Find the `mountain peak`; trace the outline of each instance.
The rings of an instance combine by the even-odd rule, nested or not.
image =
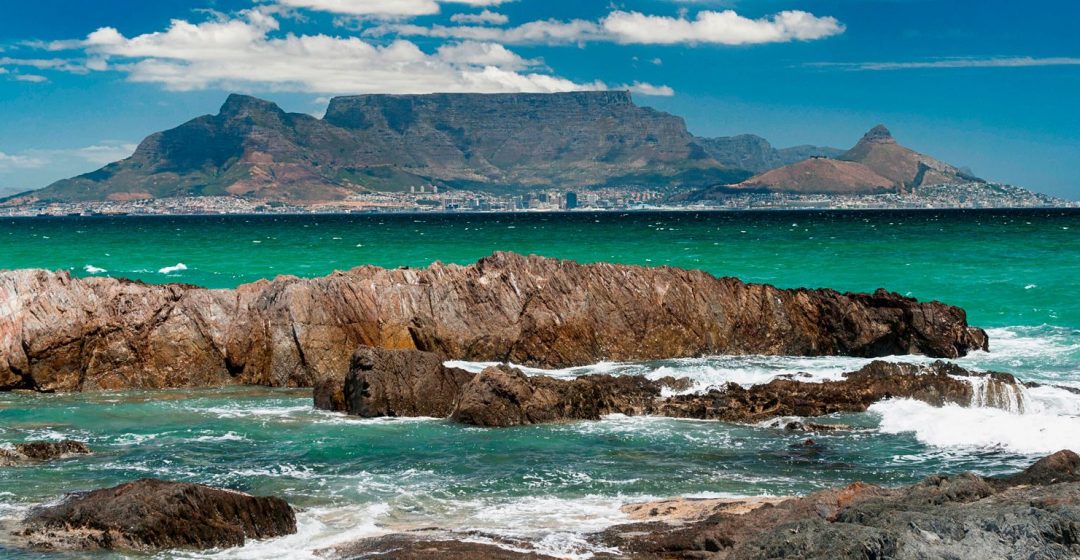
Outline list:
[[[862,137],[861,142],[880,143],[896,143],[896,142],[888,128],[882,124],[878,124],[872,128]]]
[[[278,114],[284,112],[275,103],[252,96],[234,93],[230,94],[220,109],[219,114],[223,116],[234,117],[262,113]]]

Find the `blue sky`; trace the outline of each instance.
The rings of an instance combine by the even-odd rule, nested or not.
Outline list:
[[[805,0],[455,0],[72,0],[0,1],[0,191],[32,189],[126,156],[145,135],[217,110],[228,92],[241,91],[273,100],[288,110],[320,115],[331,95],[370,92],[488,91],[557,91],[573,89],[631,88],[637,102],[684,116],[693,133],[710,136],[755,132],[780,147],[807,143],[848,147],[876,122],[888,125],[900,142],[986,177],[1080,200],[1080,43],[1074,27],[1080,18],[1080,1]]]

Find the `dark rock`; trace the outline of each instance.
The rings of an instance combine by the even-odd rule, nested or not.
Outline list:
[[[519,370],[505,366],[488,367],[463,387],[450,418],[455,421],[478,426],[501,427],[574,420],[598,420],[601,416],[612,413],[641,414],[660,396],[661,384],[638,376],[585,375],[572,380],[563,380],[542,376],[527,376]]]
[[[532,552],[521,552],[489,544],[456,540],[451,534],[432,536],[401,534],[392,534],[384,536],[371,538],[351,543],[323,553],[326,557],[343,560],[377,559],[382,560],[427,560],[431,559],[452,560],[555,560],[553,557]]]
[[[1070,450],[1062,450],[1039,460],[1025,471],[1004,479],[1008,485],[1046,485],[1064,482],[1080,482],[1080,456]]]
[[[343,401],[347,413],[364,417],[400,416],[407,417],[427,416],[434,417],[445,417],[450,415],[460,390],[475,374],[463,370],[444,366],[441,358],[436,354],[412,350],[389,350],[362,346],[353,356],[351,367],[343,386]]]
[[[1017,381],[1007,374],[977,374],[950,363],[940,361],[925,365],[874,361],[857,371],[846,374],[844,380],[809,383],[780,379],[748,388],[732,383],[722,390],[715,390],[703,395],[677,395],[658,403],[654,413],[668,416],[743,422],[757,422],[775,417],[794,416],[820,416],[840,412],[863,412],[872,404],[888,398],[912,398],[937,406],[949,403],[969,406],[974,395],[971,383],[956,377],[988,377],[987,383],[993,388],[989,394],[1019,391]],[[992,401],[989,405],[1005,404],[1003,397]],[[801,427],[796,422],[792,429]]]
[[[110,488],[73,494],[58,505],[45,506],[30,513],[24,521],[21,534],[32,548],[43,550],[120,549],[152,551],[175,548],[201,549],[242,546],[247,538],[260,539],[296,533],[296,522],[293,510],[284,500],[274,497],[257,497],[234,491],[222,490],[200,485],[149,479],[143,479]]]
[[[628,556],[644,559],[720,558],[727,560],[778,558],[821,560],[844,558],[865,559],[927,560],[933,558],[1033,558],[1062,560],[1080,557],[1080,484],[1075,478],[1077,455],[1064,451],[1042,460],[1024,473],[1002,479],[986,479],[970,474],[931,477],[913,486],[894,489],[858,484],[760,507],[739,515],[721,512],[703,521],[680,525],[653,522],[617,526],[592,537],[597,544],[617,547]],[[1063,473],[1070,482],[1055,482],[1059,476],[1042,476],[1047,473]]]
[[[72,440],[65,440],[58,442],[37,442],[19,443],[9,450],[0,448],[0,466],[9,466],[24,462],[53,460],[73,455],[89,454],[93,452],[84,443]]]
[[[43,391],[214,386],[242,383],[275,386],[312,386],[318,382],[343,378],[358,346],[417,349],[456,359],[509,362],[548,367],[583,365],[605,360],[628,361],[720,354],[821,355],[877,356],[914,353],[953,358],[986,346],[985,332],[969,327],[963,310],[936,302],[921,302],[882,290],[871,294],[843,294],[830,290],[784,290],[689,270],[581,263],[499,252],[468,267],[434,264],[427,269],[391,270],[363,267],[313,280],[289,277],[243,285],[234,290],[208,290],[180,285],[150,285],[109,278],[73,279],[68,273],[25,270],[0,272],[0,304],[14,311],[0,316],[0,390],[29,389]],[[333,408],[336,389],[321,391]]]

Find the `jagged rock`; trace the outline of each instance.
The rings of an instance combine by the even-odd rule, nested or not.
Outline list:
[[[660,395],[662,384],[639,376],[585,375],[572,380],[563,380],[542,376],[527,376],[519,370],[504,366],[488,367],[466,384],[462,389],[450,418],[461,423],[489,427],[502,427],[575,420],[598,420],[602,415],[614,413],[639,414],[648,408]]]
[[[884,558],[907,560],[938,558],[1017,558],[1066,559],[1080,557],[1080,483],[1075,482],[1077,456],[1065,450],[1039,462],[1043,465],[1026,471],[1055,472],[1071,482],[1052,482],[1055,478],[1014,476],[1003,479],[986,479],[970,474],[930,477],[914,486],[892,489],[856,483],[845,488],[817,493],[753,509],[740,515],[721,512],[701,521],[679,525],[655,522],[616,526],[593,537],[602,546],[617,547],[623,554],[640,559],[674,559],[711,558],[729,560],[772,558],[800,558],[810,560]]]
[[[927,365],[874,361],[859,370],[845,374],[842,380],[811,383],[780,379],[746,388],[730,382],[723,390],[714,390],[702,395],[677,395],[658,403],[655,413],[667,416],[740,422],[757,422],[775,417],[794,416],[819,416],[840,412],[862,412],[873,404],[887,398],[911,398],[939,406],[950,403],[966,406],[971,405],[974,395],[973,384],[961,377],[986,378],[986,382],[1009,385],[1019,392],[1019,386],[1013,377],[1007,374],[977,374],[950,363],[940,361]]]
[[[149,551],[177,548],[203,549],[242,546],[246,539],[261,539],[296,533],[296,521],[294,511],[284,500],[274,497],[257,497],[242,493],[193,484],[150,479],[142,479],[114,487],[71,495],[60,504],[43,507],[31,512],[24,521],[20,534],[31,548],[43,550],[123,549]]]
[[[42,391],[213,386],[241,383],[275,386],[313,386],[317,381],[344,377],[357,346],[422,349],[446,358],[520,363],[546,367],[565,367],[607,360],[629,361],[718,354],[847,355],[867,357],[914,353],[953,358],[988,346],[984,331],[967,326],[964,310],[937,302],[922,302],[880,290],[872,294],[840,293],[832,290],[782,289],[688,270],[603,264],[588,264],[498,252],[470,266],[434,264],[426,269],[382,269],[368,266],[313,279],[286,277],[239,286],[236,290],[208,290],[185,285],[151,285],[109,278],[73,279],[68,273],[25,270],[0,272],[0,359],[0,390],[31,389]]]
[[[82,442],[71,440],[64,440],[59,442],[47,442],[41,441],[15,444],[11,449],[0,448],[0,466],[9,466],[25,462],[53,460],[73,455],[91,454],[91,449]]]
[[[462,386],[475,376],[462,369],[445,367],[440,357],[433,353],[410,350],[391,350],[367,347],[362,347],[354,354],[350,371],[345,380],[343,388],[345,411],[351,414],[366,417],[396,416],[413,417],[422,416],[445,417],[450,414]]]

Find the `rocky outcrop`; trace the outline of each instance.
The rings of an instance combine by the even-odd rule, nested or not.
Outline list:
[[[904,560],[935,558],[1027,558],[1066,559],[1080,556],[1080,483],[1076,483],[1078,457],[1072,451],[1062,451],[1040,462],[1042,468],[1057,469],[1053,477],[1019,475],[1004,479],[985,479],[969,473],[956,476],[933,476],[914,486],[892,489],[860,483],[760,507],[738,516],[723,512],[697,522],[681,525],[653,522],[617,526],[593,537],[598,544],[616,547],[632,558],[653,559],[711,558],[729,560],[768,558],[842,559],[886,558]]]
[[[171,482],[154,479],[142,479],[114,487],[71,495],[60,504],[44,506],[30,513],[24,521],[20,534],[31,548],[42,550],[64,550],[119,549],[151,551],[175,548],[203,549],[242,546],[247,539],[261,539],[296,533],[295,513],[285,501],[274,497],[257,497],[234,491],[222,490],[195,484]]]
[[[840,293],[832,290],[784,289],[712,276],[702,271],[603,264],[588,264],[498,252],[470,266],[435,264],[426,269],[384,269],[366,266],[316,279],[285,277],[243,285],[234,290],[210,290],[184,285],[151,285],[111,278],[73,279],[69,274],[36,270],[0,271],[0,390],[74,391],[100,389],[212,386],[242,383],[275,386],[312,386],[322,379],[343,377],[358,346],[417,349],[447,358],[564,367],[608,360],[627,361],[719,354],[845,355],[869,357],[913,353],[952,358],[988,346],[984,331],[968,327],[964,310],[937,302],[922,302],[880,290],[872,294]]]
[[[462,387],[450,419],[457,422],[484,427],[502,427],[576,420],[599,420],[602,415],[615,413],[640,414],[649,409],[660,396],[663,383],[636,376],[587,375],[571,380],[564,380],[543,376],[527,376],[518,370],[504,366],[487,368]]]
[[[677,395],[658,403],[655,412],[666,416],[739,422],[757,422],[777,417],[792,416],[810,417],[842,412],[859,412],[867,410],[870,405],[888,398],[911,398],[937,406],[952,404],[967,406],[973,404],[974,386],[972,380],[979,384],[992,383],[1011,386],[1010,391],[1020,391],[1020,386],[1011,375],[994,373],[986,374],[971,372],[953,364],[940,361],[927,365],[874,361],[859,370],[845,374],[842,380],[811,383],[780,379],[747,388],[732,383],[704,394]]]
[[[1019,412],[1023,404],[1023,388],[1011,375],[1002,373],[976,373],[943,361],[923,365],[875,361],[854,372],[846,373],[841,380],[814,383],[782,379],[748,387],[733,383],[701,393],[664,396],[664,389],[684,390],[690,388],[689,380],[669,378],[653,380],[640,376],[583,375],[573,379],[559,379],[541,375],[528,375],[507,365],[488,367],[478,374],[443,367],[436,357],[415,351],[387,351],[362,348],[343,387],[347,412],[364,416],[446,416],[459,423],[487,427],[503,427],[578,420],[597,420],[606,414],[651,415],[746,423],[755,423],[775,418],[821,416],[834,413],[866,411],[872,404],[888,398],[913,398],[933,405],[994,406]],[[788,431],[828,431],[836,426],[790,421],[778,426]],[[979,395],[988,392],[990,386],[995,393],[1015,395],[1015,400],[980,401]],[[321,404],[316,394],[316,407],[330,408]]]
[[[462,386],[473,378],[473,374],[464,370],[444,366],[441,358],[433,353],[410,350],[395,350],[361,347],[353,357],[350,371],[345,378],[341,388],[345,412],[364,417],[445,417],[450,414]],[[316,391],[316,408],[328,408],[321,405]]]
[[[15,444],[11,449],[0,448],[0,466],[10,466],[24,463],[53,460],[76,455],[91,454],[91,449],[83,443],[72,440],[64,440],[57,442],[49,442],[41,441]]]

